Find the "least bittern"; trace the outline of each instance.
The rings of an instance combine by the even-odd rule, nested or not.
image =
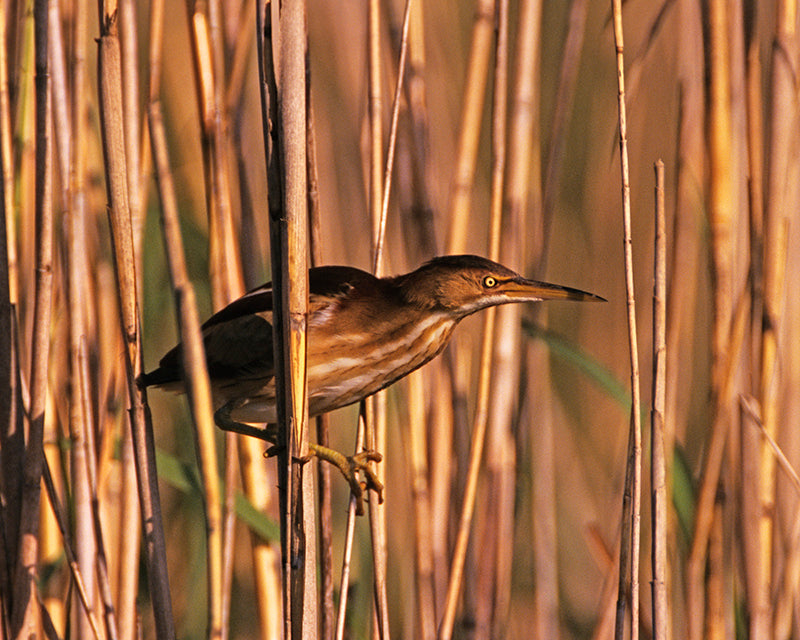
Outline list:
[[[475,255],[437,257],[408,274],[381,279],[358,269],[339,266],[316,267],[309,271],[307,390],[309,414],[315,416],[359,401],[386,387],[433,359],[443,350],[460,320],[482,309],[507,303],[549,300],[604,300],[598,296],[575,289],[526,279],[506,267]],[[269,283],[249,292],[215,314],[202,326],[208,371],[211,381],[216,409],[215,422],[222,428],[276,442],[274,429],[261,429],[245,423],[276,423],[276,412],[272,330],[273,312],[272,287]],[[358,497],[361,490],[356,471],[367,471],[367,483],[379,489],[377,481],[369,472],[365,460],[381,459],[370,451],[349,457],[311,443],[310,452],[339,466]],[[143,384],[183,391],[180,348],[179,344],[162,358],[159,368],[144,376]]]

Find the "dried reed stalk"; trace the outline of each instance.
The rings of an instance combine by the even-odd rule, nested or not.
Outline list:
[[[382,61],[381,56],[381,13],[379,0],[369,0],[367,12],[368,117],[369,134],[367,167],[369,178],[369,190],[368,207],[372,230],[371,239],[373,272],[380,277],[383,269],[383,238],[385,234],[386,219],[383,214],[384,189],[383,118],[384,113]],[[373,633],[383,640],[389,640],[388,600],[387,593],[387,570],[386,515],[385,506],[376,500],[370,500],[369,507],[370,539],[372,548],[373,578],[373,617],[375,625]],[[379,393],[364,401],[364,443],[367,450],[385,450],[387,422],[386,393]],[[385,483],[384,465],[372,464],[380,483]]]
[[[452,180],[447,218],[451,224],[447,246],[447,252],[451,254],[463,253],[465,248],[468,223],[472,218],[470,208],[484,106],[488,73],[494,33],[495,7],[495,0],[476,0],[476,4],[464,92],[464,99],[459,128],[458,148],[455,161],[455,172]]]
[[[711,383],[712,403],[712,429],[704,468],[702,485],[697,502],[692,546],[687,565],[687,606],[690,640],[698,640],[709,632],[709,628],[703,629],[703,598],[702,587],[706,566],[706,551],[715,512],[714,505],[726,439],[730,428],[731,415],[726,380],[732,361],[729,344],[732,303],[732,275],[731,271],[733,202],[733,179],[730,169],[730,160],[732,152],[732,127],[730,73],[730,47],[728,35],[728,8],[725,2],[714,0],[705,5],[708,37],[707,51],[709,86],[707,101],[707,136],[710,178],[708,197],[708,210],[711,233],[711,245],[714,316],[711,347],[712,361]]]
[[[771,65],[770,92],[771,97],[770,130],[768,145],[769,168],[764,222],[763,283],[763,298],[759,384],[762,426],[769,440],[778,441],[781,437],[779,430],[781,419],[781,390],[783,371],[780,337],[783,322],[785,270],[787,262],[788,228],[791,218],[796,218],[797,199],[790,199],[790,176],[797,168],[798,121],[797,112],[798,108],[796,79],[798,55],[796,3],[778,2]],[[776,500],[775,458],[768,442],[761,442],[759,501],[761,510],[759,526],[762,570],[764,581],[763,590],[771,594],[773,590],[771,569],[775,560],[774,536]],[[791,626],[785,614],[780,619],[776,616],[774,621],[784,632]],[[765,622],[767,634],[773,630]]]
[[[653,380],[651,422],[651,510],[652,532],[652,564],[653,634],[654,640],[667,640],[670,636],[670,610],[668,604],[669,591],[667,542],[668,538],[668,502],[666,478],[666,456],[664,431],[666,400],[666,365],[667,359],[666,340],[666,235],[664,189],[664,163],[660,160],[655,163],[655,201],[656,223],[655,241],[653,311]]]
[[[264,3],[258,2],[256,16],[257,32],[256,36],[264,142],[267,167],[267,183],[269,220],[278,219],[282,216],[283,201],[282,166],[280,162],[281,151],[278,124],[278,104],[276,77],[277,66],[274,62],[272,38],[280,39],[280,33],[272,27],[277,21],[277,6],[268,2]],[[288,616],[285,612],[287,603],[280,598],[270,597],[276,586],[283,583],[271,574],[269,560],[273,553],[269,546],[262,544],[254,547],[254,556],[263,563],[257,585],[263,633],[280,634],[286,627]],[[259,478],[263,476],[263,471],[256,462],[260,457],[255,448],[248,446],[246,459],[240,460],[245,488],[251,496],[256,490],[260,491],[259,499],[254,503],[264,511],[268,505],[269,499],[262,484],[258,487]],[[280,461],[281,468],[285,467],[285,461]],[[285,565],[281,560],[280,564],[282,572]],[[279,274],[273,270],[273,279]],[[279,472],[279,483],[283,475]],[[281,595],[287,595],[284,588]]]
[[[382,113],[382,95],[380,31],[380,13],[378,0],[371,0],[368,23],[369,54],[370,156],[370,210],[373,223],[373,273],[380,278],[383,274],[384,242],[395,155],[401,96],[404,84],[411,6],[411,1],[407,0],[405,4],[396,82],[392,105],[388,146],[385,164],[383,160]],[[375,598],[379,637],[385,640],[390,639],[387,587],[387,540],[385,503],[373,499],[370,503],[370,525],[372,542]],[[386,404],[386,393],[379,393],[373,399],[375,422],[375,433],[373,441],[370,430],[370,421],[367,419],[366,442],[368,449],[379,450],[385,449],[387,425]],[[376,469],[379,481],[384,482],[385,473],[382,466]]]
[[[109,640],[117,640],[118,636],[116,618],[109,574],[108,556],[106,552],[101,515],[101,495],[98,484],[98,464],[94,454],[98,449],[94,434],[95,421],[92,409],[90,394],[91,387],[90,380],[89,357],[86,341],[84,338],[79,345],[77,366],[80,373],[78,382],[81,386],[83,406],[82,412],[86,418],[86,451],[88,478],[87,483],[89,488],[91,523],[93,527],[92,536],[96,550],[91,569],[97,573],[98,595],[93,604],[95,613],[101,607],[106,635]]]
[[[698,342],[703,330],[696,321],[697,314],[704,308],[700,295],[701,278],[677,276],[683,273],[698,273],[707,269],[703,260],[702,233],[703,188],[706,160],[703,128],[704,118],[704,71],[697,62],[703,55],[701,7],[690,0],[679,0],[677,7],[679,40],[677,78],[680,88],[679,119],[677,125],[674,193],[675,213],[669,232],[669,261],[668,273],[672,274],[666,302],[667,312],[666,351],[670,354],[681,354]],[[664,447],[666,454],[668,492],[676,496],[681,489],[675,481],[673,460],[686,436],[690,420],[692,389],[684,383],[687,377],[693,375],[693,359],[674,357],[666,371],[666,403],[664,419]],[[673,590],[672,610],[675,636],[685,636],[689,622],[682,608],[685,602],[685,591]],[[669,558],[679,558],[677,515],[674,509],[667,512],[672,522],[668,530]],[[668,576],[676,581],[680,579],[683,563],[677,562]]]
[[[437,516],[448,511],[434,511],[432,501],[434,486],[446,485],[448,478],[447,466],[433,467],[428,447],[435,451],[436,445],[430,445],[436,428],[428,412],[428,398],[443,398],[437,383],[437,370],[442,363],[438,360],[425,370],[413,372],[407,377],[408,418],[406,447],[408,464],[408,473],[414,522],[414,575],[415,603],[414,634],[422,640],[433,640],[436,635],[437,605],[435,582],[436,523],[445,519]],[[397,195],[405,239],[405,254],[409,262],[417,263],[424,257],[436,254],[435,234],[427,184],[429,135],[427,117],[425,70],[425,33],[423,10],[410,11],[408,29],[408,60],[405,85],[408,123],[398,145],[398,182]],[[443,399],[435,404],[447,404]]]
[[[490,397],[490,386],[493,372],[491,364],[496,322],[496,307],[486,310],[482,337],[476,407],[470,445],[470,454],[464,494],[451,564],[450,576],[443,616],[439,629],[439,638],[447,640],[452,637],[458,598],[461,591],[468,543],[473,520],[479,478],[489,421]],[[497,24],[497,39],[495,45],[495,58],[492,115],[492,180],[489,231],[489,259],[499,261],[506,155],[507,133],[508,59],[508,1],[500,0],[494,7],[494,13]],[[475,27],[477,31],[477,23],[487,18],[477,15]]]
[[[320,597],[322,609],[320,616],[320,638],[334,638],[336,616],[334,600],[333,551],[333,530],[331,465],[322,464],[317,466],[317,482],[319,513],[319,537]],[[310,81],[307,86],[307,106],[308,110],[307,133],[309,234],[310,263],[312,267],[322,266],[321,207],[319,189],[319,170],[317,158],[316,131]],[[325,447],[330,447],[329,431],[330,417],[326,414],[315,418],[317,443]]]
[[[222,520],[215,438],[215,426],[212,418],[213,408],[210,383],[205,365],[205,355],[193,288],[187,274],[182,240],[180,232],[177,199],[175,195],[159,102],[152,102],[147,109],[151,143],[161,205],[162,226],[171,282],[173,287],[182,346],[183,369],[187,374],[187,392],[194,426],[198,461],[203,489],[206,526],[208,597],[208,624],[207,633],[209,638],[219,638],[223,635],[222,576]]]
[[[138,473],[140,506],[144,528],[145,553],[157,634],[158,638],[175,638],[175,632],[167,571],[166,551],[155,464],[155,451],[151,421],[144,391],[138,388],[136,380],[142,373],[141,351],[133,238],[127,190],[127,176],[122,119],[121,67],[116,5],[104,3],[100,7],[100,30],[98,68],[99,77],[101,125],[105,163],[109,221],[111,227],[120,321],[124,343],[125,361],[130,408],[130,418]]]
[[[239,255],[238,244],[235,237],[232,210],[227,129],[225,120],[223,96],[223,79],[218,67],[222,64],[222,42],[210,10],[216,3],[198,0],[192,4],[190,19],[202,136],[209,225],[209,262],[215,308],[220,308],[242,293],[243,279],[239,260],[229,260],[225,258]]]
[[[433,431],[428,409],[430,398],[437,398],[437,403],[443,403],[441,393],[435,389],[435,365],[424,370],[412,372],[407,379],[405,398],[406,427],[401,434],[407,472],[410,503],[409,509],[413,524],[413,614],[406,619],[412,626],[414,636],[426,640],[435,639],[437,614],[436,610],[434,540],[435,523],[443,519],[431,509],[433,485],[447,483],[447,471],[443,468],[432,474],[429,444]],[[423,12],[416,6],[408,15],[407,60],[404,71],[404,91],[407,104],[403,116],[403,125],[397,143],[396,196],[403,233],[405,259],[407,264],[417,264],[426,257],[436,253],[432,211],[430,207],[426,171],[429,163],[425,71],[425,25]],[[392,23],[390,33],[402,33],[402,25]],[[395,50],[405,45],[396,39]]]
[[[356,520],[357,498],[351,494],[348,509],[345,532],[339,596],[339,604],[336,617],[334,640],[343,640],[345,633],[346,612],[347,608],[352,554]],[[365,406],[361,402],[359,414],[359,422],[356,434],[355,451],[361,451],[364,445],[365,419]]]
[[[12,284],[16,274],[12,274],[12,253],[16,247],[13,201],[13,165],[7,71],[5,11],[0,11],[0,426],[0,450],[4,451],[0,459],[0,476],[2,480],[4,525],[8,531],[18,531],[18,519],[20,507],[20,497],[18,481],[18,460],[22,459],[24,437],[17,382],[20,374],[18,362],[16,327],[16,286]],[[12,593],[8,567],[13,564],[16,542],[9,539],[2,553],[0,566],[7,569],[0,578],[5,593]],[[2,615],[2,622],[7,624],[7,615]]]
[[[486,309],[481,350],[477,401],[477,406],[473,420],[470,455],[465,489],[451,564],[451,568],[446,599],[443,612],[443,617],[439,627],[438,637],[443,640],[448,640],[452,637],[456,611],[463,579],[467,549],[477,493],[477,486],[488,421],[488,393],[490,381],[491,338],[494,334],[495,316],[494,308]]]
[[[398,132],[400,105],[404,84],[412,3],[411,0],[406,0],[404,7],[404,14],[401,33],[400,51],[397,69],[397,76],[392,105],[389,138],[383,178],[380,182],[381,189],[380,200],[376,200],[375,206],[378,217],[376,221],[373,252],[373,272],[379,277],[383,275],[382,267],[389,201],[391,193],[393,171]],[[379,104],[371,112],[371,117],[380,120]],[[374,144],[375,152],[382,148],[382,138],[378,138]],[[380,68],[380,56],[376,54],[376,65]],[[380,82],[379,73],[374,82]],[[376,134],[380,126],[374,126]],[[376,4],[375,15],[379,14]],[[373,20],[370,20],[370,26],[373,27]],[[379,155],[375,154],[374,159],[378,159]],[[376,209],[379,203],[381,208]]]
[[[372,258],[373,270],[379,273],[382,268],[382,237],[385,232],[385,220],[381,216],[384,187],[383,119],[384,115],[382,60],[381,55],[381,18],[379,2],[370,0],[367,7],[368,109],[369,144],[368,161],[369,187],[369,197],[368,204],[372,229],[373,247]]]
[[[789,227],[793,225],[800,200],[796,184],[799,161],[796,153],[798,142],[798,107],[796,79],[800,47],[798,40],[797,4],[784,1],[778,4],[772,55],[772,75],[770,88],[772,97],[772,128],[769,142],[770,176],[765,225],[765,242],[776,243],[764,254],[765,316],[773,324],[764,332],[762,357],[771,356],[770,343],[774,340],[781,345],[777,330],[783,325],[782,335],[786,348],[775,354],[774,368],[769,373],[768,364],[762,360],[762,402],[769,402],[765,417],[774,424],[764,423],[765,432],[774,437],[780,435],[789,445],[791,429],[776,433],[782,420],[790,424],[794,413],[788,396],[778,407],[771,406],[774,398],[780,403],[780,387],[790,387],[796,378],[797,347],[789,332],[793,308],[785,302],[785,284],[792,272],[785,272],[789,255]],[[789,638],[793,630],[792,603],[796,601],[800,576],[800,552],[792,542],[800,530],[795,504],[782,504],[786,519],[792,521],[784,548],[788,547],[783,579],[774,613],[774,637]]]
[[[307,190],[306,45],[305,2],[298,0],[282,4],[278,18],[278,7],[272,7],[271,24],[278,25],[279,45],[275,64],[264,40],[265,33],[259,26],[260,54],[259,58],[269,191],[270,230],[273,281],[275,362],[278,418],[286,441],[279,466],[283,568],[284,634],[287,638],[317,638],[316,556],[312,477],[297,460],[307,454],[306,341],[306,321],[308,297],[307,264]],[[263,18],[257,20],[259,25],[267,25]]]
[[[13,188],[14,164],[12,149],[12,129],[11,112],[9,96],[8,59],[7,53],[8,49],[6,13],[4,10],[0,15],[0,192],[4,216],[5,253],[7,254],[3,264],[7,266],[8,294],[8,301],[12,304],[18,303],[17,247],[16,228],[12,214],[14,210],[14,192]]]
[[[800,578],[800,550],[795,546],[790,549],[785,560],[782,579],[778,587],[778,592],[774,599],[775,603],[773,616],[774,626],[773,637],[780,638],[791,638],[791,627],[793,596]],[[800,477],[783,451],[778,444],[765,429],[760,416],[760,408],[754,397],[743,397],[741,401],[742,411],[750,420],[754,424],[747,423],[748,427],[756,426],[766,443],[770,448],[778,464],[789,480],[795,493],[800,493]],[[789,539],[796,539],[800,534],[800,512],[795,512],[791,523],[788,528],[790,532]],[[763,634],[765,627],[763,623],[754,629],[758,634]],[[762,635],[757,637],[767,637]]]
[[[116,621],[110,591],[109,579],[98,504],[95,437],[96,422],[92,400],[93,392],[88,362],[86,341],[89,334],[89,313],[94,307],[89,286],[89,249],[87,240],[85,179],[87,146],[84,112],[86,96],[81,90],[68,93],[67,67],[61,30],[61,16],[54,2],[50,9],[51,28],[50,32],[52,75],[55,100],[54,111],[56,138],[61,171],[62,201],[65,205],[66,267],[66,281],[69,335],[69,367],[65,374],[69,379],[69,435],[72,445],[69,452],[70,485],[74,512],[73,525],[77,561],[85,577],[84,585],[90,608],[89,614],[79,609],[74,621],[79,637],[97,632],[95,619],[101,606],[105,616],[107,633],[110,638],[117,638]],[[72,87],[85,87],[86,8],[80,6],[74,13],[73,47],[70,67]]]
[[[621,0],[612,0],[612,8],[616,57],[618,96],[619,139],[622,195],[623,237],[631,385],[631,406],[628,454],[623,505],[618,604],[614,638],[623,638],[626,592],[630,598],[630,640],[637,640],[639,632],[639,570],[641,503],[641,431],[638,344],[634,289],[629,168],[627,145],[627,114],[625,101],[623,25]]]
[[[68,526],[68,518],[58,498],[58,493],[53,481],[49,466],[45,460],[42,479],[62,538],[64,552],[70,569],[71,577],[74,581],[82,614],[86,615],[88,627],[84,629],[84,633],[91,631],[93,637],[99,640],[104,637],[91,601],[92,599],[86,587],[86,582],[76,557]],[[105,629],[111,639],[116,637],[113,625]]]
[[[406,444],[414,524],[415,632],[418,637],[427,640],[434,638],[445,586],[444,582],[447,560],[447,541],[450,481],[453,458],[451,454],[453,425],[451,416],[447,416],[451,387],[445,376],[445,359],[437,359],[421,371],[413,372],[408,377],[408,439]],[[406,260],[412,265],[439,253],[429,184],[432,168],[429,150],[430,144],[426,81],[426,27],[424,11],[416,9],[409,12],[408,39],[408,59],[404,85],[407,103],[407,124],[398,145],[397,196],[404,234]],[[395,26],[393,32],[403,31]]]
[[[70,118],[68,114],[67,77],[60,13],[55,2],[49,7],[49,23],[48,44],[53,107],[54,177],[63,176],[61,181],[54,180],[54,202],[70,203],[69,182],[71,146]],[[65,473],[60,489],[64,490],[63,484],[76,483],[72,493],[74,500],[74,525],[77,543],[72,550],[80,558],[79,565],[86,573],[84,596],[88,596],[90,610],[95,605],[94,539],[92,532],[89,493],[86,483],[83,423],[78,428],[80,445],[71,448],[67,456],[69,473]],[[81,398],[77,367],[70,360],[77,362],[77,348],[64,359],[60,357],[63,351],[56,346],[65,343],[69,346],[71,337],[67,331],[59,331],[60,336],[53,341],[49,376],[55,380],[70,380],[66,397]],[[50,402],[46,411],[48,418],[45,423],[44,440],[45,468],[48,463],[59,469],[66,461],[53,443],[59,436],[58,421],[51,419],[60,409],[57,402]],[[62,539],[54,518],[45,510],[47,516],[42,518],[39,527],[40,561],[62,553]],[[45,592],[43,596],[43,604],[54,626],[67,629],[67,609],[62,601]],[[75,614],[70,621],[87,636],[91,634],[85,610],[78,598],[71,598]],[[56,259],[54,278],[54,309],[59,307],[59,291],[69,290],[69,277],[60,270]],[[64,408],[70,415],[67,421],[74,421],[75,414],[82,420],[82,406],[77,409],[71,401]],[[64,323],[54,320],[55,327],[72,329],[73,321],[69,312]],[[61,224],[67,227],[72,223],[68,205]],[[67,263],[71,258],[72,248],[67,247]],[[68,293],[67,304],[71,312],[72,298]],[[67,231],[67,244],[71,240]]]
[[[706,590],[706,610],[704,624],[703,637],[708,640],[724,640],[725,636],[725,597],[722,579],[716,579],[723,575],[725,567],[723,535],[723,508],[721,502],[718,498],[714,504],[714,512],[711,522],[708,540],[708,569],[709,577]]]
[[[486,536],[476,559],[479,583],[486,581],[476,591],[477,598],[475,615],[477,638],[505,637],[511,601],[511,573],[514,549],[514,520],[516,461],[515,441],[513,433],[519,384],[521,344],[521,305],[510,305],[497,310],[491,364],[493,390],[489,399],[486,451],[487,489],[492,498],[486,502],[477,520],[483,520]],[[522,256],[523,212],[521,208],[509,206],[509,195],[506,189],[507,159],[518,146],[523,154],[530,154],[528,139],[512,138],[507,133],[509,125],[508,95],[509,39],[509,3],[504,0],[498,4],[498,28],[494,80],[492,152],[493,159],[491,215],[493,221],[501,225],[490,237],[497,238],[496,256],[504,264],[519,265]],[[522,163],[529,168],[529,161]],[[519,111],[513,114],[518,119]]]
[[[6,35],[9,39],[10,59],[9,72],[17,66],[16,82],[19,87],[19,94],[12,108],[13,142],[15,142],[14,167],[16,174],[14,178],[14,192],[19,193],[19,202],[15,204],[15,211],[19,211],[19,228],[14,230],[13,219],[7,223],[10,228],[8,241],[17,240],[9,249],[11,293],[13,301],[19,302],[19,321],[20,335],[26,335],[31,323],[36,296],[23,296],[23,292],[35,292],[35,271],[36,237],[35,232],[36,162],[35,53],[36,45],[35,12],[23,12],[19,9],[16,16],[19,34],[15,34],[16,29],[7,29]],[[27,371],[30,359],[29,345],[21,346],[28,340],[20,340],[20,367]],[[27,375],[20,378],[20,387],[24,406],[29,406],[29,379]],[[9,82],[11,87],[15,79],[11,76]]]
[[[434,640],[436,633],[436,618],[434,588],[434,565],[430,523],[433,519],[430,496],[429,479],[429,468],[426,437],[425,394],[422,375],[411,375],[408,381],[408,442],[409,474],[414,514],[415,593],[415,601],[417,609],[415,624],[415,636],[421,640]]]
[[[68,128],[72,139],[68,181],[70,196],[69,251],[71,300],[70,321],[73,349],[77,354],[76,364],[81,376],[71,384],[80,384],[80,399],[84,404],[83,421],[87,426],[87,457],[93,505],[94,536],[97,540],[99,585],[103,596],[103,613],[109,637],[131,640],[137,632],[136,599],[138,592],[139,554],[141,535],[135,463],[133,459],[131,431],[125,427],[122,436],[122,494],[116,504],[103,499],[106,487],[97,480],[105,475],[96,471],[94,433],[103,434],[110,445],[118,433],[117,424],[108,420],[107,407],[102,404],[98,407],[97,415],[93,415],[92,394],[98,391],[91,386],[94,380],[88,350],[96,349],[106,342],[97,332],[94,319],[98,305],[97,292],[89,285],[92,281],[90,265],[95,256],[89,247],[86,180],[89,148],[85,141],[90,137],[86,113],[89,101],[84,89],[87,85],[86,48],[88,41],[88,7],[81,3],[74,3],[72,10],[71,51],[68,67],[71,73],[71,93],[67,102],[70,106],[72,122]],[[124,90],[138,100],[138,90],[136,84],[135,54],[127,48],[124,55],[127,86]],[[125,119],[127,149],[138,151],[138,144],[127,144],[128,136],[138,137],[138,114],[134,123],[129,116]],[[105,531],[100,526],[101,507],[106,512],[116,511],[123,526],[111,526],[107,520]],[[129,48],[135,36],[133,24],[124,24]],[[118,334],[108,336],[108,342],[120,346]],[[106,568],[106,544],[111,564]],[[101,366],[100,370],[106,375],[109,369]],[[137,180],[136,189],[141,190]]]
[[[532,1],[521,2],[518,35],[517,96],[513,99],[520,104],[513,111],[510,139],[519,141],[511,146],[508,171],[509,215],[517,208],[524,212],[529,197],[531,214],[530,220],[521,222],[521,229],[533,228],[523,253],[534,267],[535,277],[543,277],[548,254],[549,232],[565,158],[567,115],[571,112],[577,83],[580,52],[584,41],[587,7],[585,0],[575,0],[570,4],[567,33],[563,52],[543,183],[529,177],[542,175],[539,108],[540,94],[537,81],[541,80],[539,53],[543,3]],[[556,495],[556,456],[552,385],[548,350],[542,343],[529,343],[527,369],[537,374],[529,379],[530,450],[532,485],[531,527],[533,532],[533,557],[536,585],[534,596],[536,638],[558,637],[560,627]],[[543,305],[535,309],[537,323],[547,324],[547,307]]]
[[[51,116],[52,110],[48,63],[48,2],[37,0],[34,5],[35,46],[36,122],[35,204],[36,264],[34,327],[31,348],[30,394],[28,435],[21,474],[22,475],[18,547],[12,597],[13,607],[10,631],[14,638],[36,637],[40,632],[41,614],[37,596],[39,532],[40,483],[44,461],[43,452],[43,438],[47,388],[53,272],[52,165],[51,130]]]
[[[234,232],[231,186],[230,142],[224,68],[224,45],[221,24],[221,8],[215,0],[208,2],[196,2],[190,9],[191,32],[198,93],[198,107],[202,135],[209,227],[209,267],[214,308],[219,309],[245,292],[240,246]],[[248,462],[259,454],[249,450],[261,446],[257,441],[229,432],[225,434],[225,492],[223,516],[222,573],[219,588],[221,631],[224,637],[229,632],[227,621],[231,597],[235,514],[234,505],[237,447],[244,464],[252,474],[256,468]],[[258,482],[245,482],[252,504],[262,504],[263,500],[252,494]],[[258,573],[270,564],[262,564],[255,572],[258,581]],[[264,602],[259,600],[259,609],[264,610]]]
[[[134,248],[136,258],[137,272],[140,268],[145,215],[146,193],[146,185],[142,178],[141,124],[142,118],[139,105],[140,95],[139,89],[137,27],[136,3],[132,0],[119,0],[119,23],[122,65],[123,121],[125,136],[125,151],[126,155],[129,205],[131,212]]]
[[[749,176],[748,180],[750,253],[750,330],[751,336],[749,389],[751,394],[759,395],[760,380],[755,372],[760,371],[761,329],[763,316],[764,194],[765,179],[763,154],[764,132],[762,97],[762,76],[760,54],[760,42],[755,33],[756,3],[746,3],[751,13],[746,20],[747,53],[746,68],[747,145]],[[771,609],[768,574],[772,569],[763,565],[762,542],[760,528],[761,515],[760,490],[760,464],[763,449],[760,436],[752,423],[752,415],[746,411],[741,411],[741,469],[740,524],[746,599],[750,637],[755,640],[771,637]]]
[[[527,228],[541,229],[542,219],[541,158],[539,92],[542,6],[538,0],[520,2],[516,36],[509,116],[509,142],[505,181],[504,222],[501,234],[501,254],[504,264],[524,265],[529,250],[536,251],[538,243],[531,247],[526,246]],[[501,499],[501,524],[505,526],[496,537],[496,554],[499,561],[496,583],[496,596],[491,633],[493,637],[505,637],[511,612],[513,553],[515,547],[507,542],[514,539],[514,505],[516,500],[515,479],[517,467],[514,430],[519,412],[519,388],[524,389],[527,375],[521,375],[524,366],[521,345],[521,307],[510,305],[498,310],[498,327],[495,337],[495,387],[506,391],[493,395],[491,423],[497,426],[498,438],[490,437],[487,458],[497,459],[506,492]],[[535,517],[544,525],[534,527],[534,560],[536,567],[537,630],[541,637],[557,636],[557,564],[554,553],[544,561],[536,552],[555,544],[554,485],[545,479],[541,504],[534,508]],[[536,444],[552,452],[552,425],[550,411],[539,411],[537,405],[535,429]],[[538,368],[535,384],[541,388],[549,382],[549,368],[544,360]],[[548,464],[551,481],[554,471],[552,458]],[[540,477],[537,472],[536,485],[549,473],[545,470]],[[496,440],[502,442],[498,452],[492,452]],[[541,264],[543,256],[536,256],[532,262]],[[542,570],[545,563],[552,569]]]
[[[405,134],[400,139],[398,148],[397,195],[404,233],[406,254],[409,264],[417,264],[428,257],[438,254],[437,231],[434,225],[434,213],[431,203],[432,162],[430,156],[431,137],[427,99],[426,70],[426,26],[424,10],[409,11],[408,42],[408,60],[405,73],[406,79],[404,84],[407,104],[405,116],[409,124],[400,132]],[[392,33],[402,30],[393,24]]]
[[[138,574],[141,540],[140,541],[141,526],[137,490],[137,480],[132,438],[129,429],[123,429],[120,457],[122,481],[122,495],[120,501],[119,512],[126,525],[119,528],[117,581],[116,582],[118,631],[121,640],[132,640],[136,637],[138,621],[136,602],[136,596],[138,592]]]

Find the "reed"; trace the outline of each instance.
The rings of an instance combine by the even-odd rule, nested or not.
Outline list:
[[[353,12],[326,1],[258,3],[273,28],[249,1],[79,3],[9,0],[0,7],[0,522],[0,594],[3,637],[194,638],[355,637],[608,638],[619,607],[629,637],[792,637],[800,588],[797,417],[800,413],[800,301],[800,223],[797,6],[795,2],[622,3],[573,1],[372,2]],[[344,452],[376,445],[385,456],[376,470],[386,487],[384,505],[368,491],[369,520],[359,517],[345,485],[314,462],[267,459],[265,442],[214,428],[200,353],[185,365],[195,381],[189,402],[136,384],[178,338],[190,345],[200,320],[270,278],[286,283],[288,317],[302,318],[306,264],[346,264],[385,274],[405,273],[439,252],[491,256],[529,276],[590,290],[610,300],[602,305],[519,306],[464,320],[444,355],[388,389],[363,414],[354,408],[331,412],[316,429],[303,419],[302,348],[288,354],[286,373],[298,455],[310,439]],[[664,232],[654,222],[652,165],[665,160],[657,197]],[[625,95],[617,83],[620,24],[624,26]],[[629,381],[635,352],[641,360],[641,399]],[[629,515],[621,513],[627,477],[635,478]],[[665,272],[649,300],[655,256]],[[650,429],[642,429],[640,406],[652,406]],[[618,146],[622,106],[627,159]],[[285,254],[271,262],[270,249],[282,244]],[[280,500],[277,484],[298,489]],[[623,163],[628,171],[623,192],[617,175]]]

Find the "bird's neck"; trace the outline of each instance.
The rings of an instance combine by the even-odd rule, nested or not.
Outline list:
[[[433,311],[450,315],[450,310],[441,303],[441,292],[438,287],[438,283],[433,279],[423,277],[416,271],[389,279],[387,283],[395,290],[401,303],[415,310],[429,312]]]

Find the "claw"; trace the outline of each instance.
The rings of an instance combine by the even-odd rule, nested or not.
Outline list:
[[[382,455],[375,451],[364,451],[348,456],[330,448],[309,442],[309,457],[313,455],[332,464],[338,468],[350,486],[352,495],[356,498],[356,510],[358,515],[364,515],[363,496],[365,490],[372,490],[376,492],[380,503],[383,503],[383,485],[369,463],[382,461]],[[230,413],[240,406],[241,401],[235,400],[225,405],[216,411],[214,417],[216,424],[224,430],[259,438],[272,443],[265,453],[265,457],[273,457],[281,452],[282,447],[276,443],[278,434],[276,426],[271,424],[264,428],[260,428],[233,420]],[[363,473],[364,481],[358,476]]]
[[[317,444],[309,443],[309,450],[320,459],[331,463],[340,470],[350,486],[352,495],[356,498],[356,515],[363,515],[364,511],[363,502],[363,496],[364,490],[373,490],[378,494],[379,503],[383,503],[383,486],[369,463],[382,461],[382,455],[374,451],[363,451],[350,456],[346,456],[338,451]],[[364,474],[365,479],[364,483],[358,478],[359,471]]]

